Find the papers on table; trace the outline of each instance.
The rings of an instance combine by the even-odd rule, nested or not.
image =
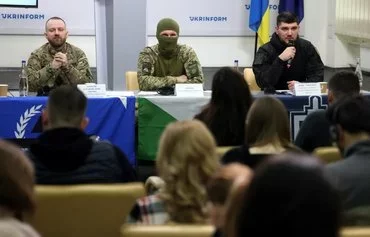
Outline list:
[[[106,97],[120,97],[133,96],[135,95],[134,91],[107,91],[106,95],[108,96]]]
[[[203,95],[203,85],[199,83],[177,83],[179,84],[175,84],[175,94],[176,96],[185,97],[202,97]]]
[[[139,91],[137,95],[140,96],[150,96],[157,95],[159,94],[155,91]]]
[[[277,94],[294,95],[294,93],[292,91],[288,90],[276,90],[276,92]]]

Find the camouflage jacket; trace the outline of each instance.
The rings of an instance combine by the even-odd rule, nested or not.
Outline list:
[[[167,86],[171,86],[176,84],[176,77],[168,75],[169,76],[162,77],[154,76],[158,73],[155,72],[155,65],[158,59],[159,50],[158,49],[158,43],[157,45],[146,47],[140,52],[138,62],[138,70],[137,68],[138,81],[140,90],[146,91],[155,90],[161,87]],[[203,83],[203,74],[201,65],[197,56],[194,50],[190,46],[184,45],[178,45],[179,60],[183,62],[185,71],[188,78],[187,83]]]
[[[80,84],[90,82],[92,82],[92,76],[86,55],[82,50],[66,42],[66,47],[64,53],[66,53],[68,58],[69,66],[65,68],[54,69],[50,66],[56,52],[48,43],[46,43],[38,49],[31,53],[31,56],[29,57],[26,70],[29,82],[29,91],[37,91],[45,86],[53,87],[65,84]]]

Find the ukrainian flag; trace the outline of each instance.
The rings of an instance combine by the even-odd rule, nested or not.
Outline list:
[[[254,31],[258,33],[258,39],[259,45],[262,45],[268,42],[269,42],[270,38],[269,36],[270,32],[270,19],[269,0],[251,0],[250,12],[249,23],[249,27]]]

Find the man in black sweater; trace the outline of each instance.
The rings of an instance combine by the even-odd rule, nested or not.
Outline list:
[[[312,152],[315,148],[323,146],[331,146],[332,142],[330,137],[329,130],[330,124],[325,114],[327,112],[324,110],[318,110],[309,114],[304,121],[299,131],[295,140],[295,145],[308,152]],[[328,103],[331,104],[339,99],[356,95],[360,94],[360,87],[358,77],[352,72],[346,71],[336,73],[329,81],[328,84]]]
[[[298,18],[293,14],[289,12],[283,12],[278,15],[276,29],[269,42],[261,46],[257,52],[253,64],[253,71],[255,75],[258,86],[263,89],[266,88],[271,88],[277,90],[284,90],[288,89],[293,90],[295,81],[304,82],[319,82],[323,81],[324,70],[324,66],[318,53],[315,47],[308,41],[299,37],[298,33],[299,31]]]
[[[39,184],[75,184],[98,183],[113,183],[132,182],[137,180],[135,170],[131,167],[125,154],[115,146],[107,142],[99,141],[90,138],[83,130],[87,125],[89,120],[85,115],[87,104],[87,99],[81,91],[76,86],[61,86],[52,91],[48,100],[47,106],[42,115],[42,122],[44,131],[39,137],[37,143],[31,146],[28,155],[34,164],[36,175],[36,182]]]

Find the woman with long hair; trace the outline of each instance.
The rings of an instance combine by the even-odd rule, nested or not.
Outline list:
[[[5,141],[0,140],[0,219],[0,236],[12,236],[33,237],[37,237],[39,236],[33,228],[27,224],[23,222],[24,217],[34,214],[35,209],[34,186],[34,171],[31,163],[24,154],[21,149]]]
[[[223,163],[240,162],[254,168],[265,159],[268,155],[279,154],[287,151],[294,152],[301,152],[299,148],[295,147],[291,141],[290,134],[290,129],[288,113],[283,103],[277,98],[269,96],[264,96],[255,100],[248,113],[245,123],[245,141],[243,146],[233,149],[226,153],[222,159]]]
[[[210,101],[195,118],[205,123],[215,138],[218,146],[234,146],[241,145],[244,140],[244,135],[243,133],[245,125],[245,118],[252,103],[252,96],[246,81],[241,73],[229,67],[222,67],[214,76],[212,86],[212,93]]]
[[[157,170],[160,177],[164,182],[164,187],[154,194],[139,199],[133,209],[128,220],[130,222],[146,224],[164,224],[170,222],[191,224],[192,223],[206,223],[209,215],[206,205],[208,200],[205,188],[206,184],[218,167],[218,159],[216,153],[216,144],[214,139],[204,124],[196,120],[190,121],[180,121],[169,124],[162,135],[160,141],[156,161]]]

